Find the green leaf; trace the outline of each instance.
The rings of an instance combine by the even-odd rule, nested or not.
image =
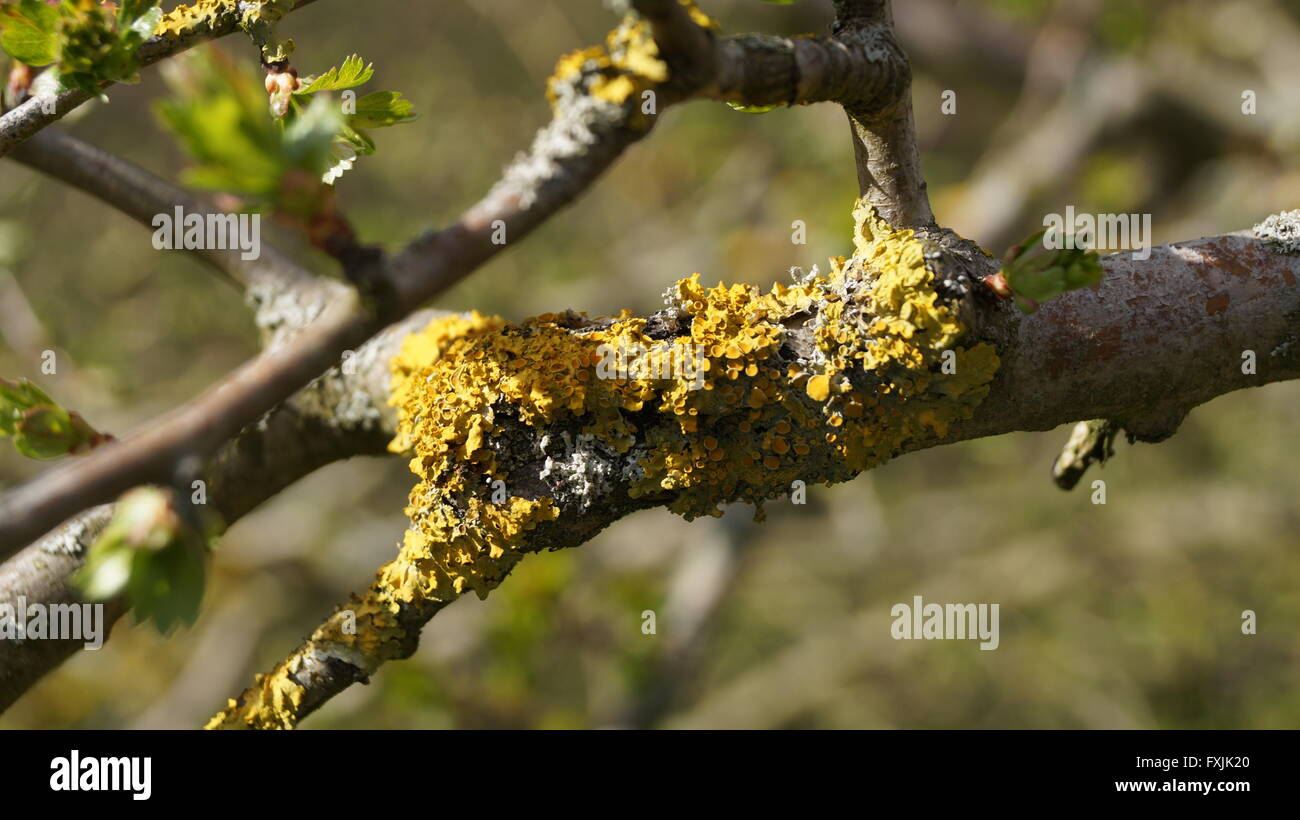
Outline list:
[[[295,91],[295,95],[307,95],[325,91],[335,91],[357,87],[370,80],[374,73],[373,64],[366,64],[359,56],[354,54],[345,59],[341,67],[333,67],[320,76],[306,78],[301,88]]]
[[[182,62],[182,74],[167,77],[178,94],[156,106],[159,116],[197,162],[183,174],[187,185],[236,193],[252,200],[249,207],[268,208],[308,222],[329,195],[328,187],[353,166],[356,156],[375,153],[375,143],[364,129],[388,127],[415,119],[412,103],[396,92],[376,92],[360,97],[347,117],[337,98],[323,92],[350,88],[373,77],[373,68],[354,55],[290,96],[282,117],[270,113],[264,86],[213,56]]]
[[[42,460],[56,458],[66,454],[77,446],[79,438],[71,417],[67,411],[55,405],[42,404],[28,409],[19,421],[13,436],[16,449],[25,457]]]
[[[188,184],[202,188],[253,196],[268,196],[274,192],[283,169],[279,154],[280,137],[268,113],[261,112],[251,116],[233,96],[169,100],[158,103],[157,110],[164,123],[179,139],[185,148],[198,162],[197,166],[184,172],[183,177]]]
[[[138,622],[152,622],[160,633],[165,634],[180,624],[191,625],[196,621],[201,609],[205,583],[205,557],[198,546],[191,540],[181,540],[156,553],[135,552],[126,591],[131,602],[132,613]]]
[[[100,87],[107,82],[137,82],[140,63],[138,55],[139,46],[152,34],[161,18],[161,11],[155,0],[132,0],[121,7],[115,17],[110,18],[105,8],[97,5],[64,3],[61,23],[62,45],[59,58],[59,68],[65,83],[91,94],[100,94]]]
[[[1048,249],[1043,242],[1046,232],[1040,230],[1010,250],[1001,272],[1017,299],[1017,304],[1024,312],[1033,312],[1042,303],[1070,290],[1097,285],[1103,275],[1098,254],[1080,247],[1072,247],[1075,243],[1068,238],[1062,243],[1067,246],[1060,249]]]
[[[124,591],[130,579],[134,557],[133,551],[129,549],[97,549],[93,547],[85,563],[74,578],[74,582],[88,599],[100,601],[115,597]]]
[[[286,157],[293,167],[310,170],[319,175],[332,164],[331,147],[344,125],[343,116],[336,106],[326,98],[316,98],[306,110],[285,128],[283,145]]]
[[[0,437],[14,435],[24,413],[39,405],[56,405],[54,401],[38,387],[26,379],[22,379],[15,383],[0,378]]]
[[[142,487],[129,492],[119,499],[112,520],[90,549],[84,565],[73,578],[75,584],[89,600],[103,600],[126,594],[132,612],[139,623],[152,621],[163,634],[179,624],[192,624],[198,617],[204,593],[207,549],[204,535],[186,524],[173,507],[174,492],[152,487]]]
[[[12,437],[15,448],[24,456],[37,459],[49,459],[89,449],[107,438],[93,428],[77,413],[67,411],[31,382],[24,380],[15,383],[0,379],[0,437]]]
[[[140,38],[141,42],[150,38],[157,29],[163,15],[162,7],[158,5],[158,0],[123,0],[118,17],[118,27],[128,31]]]
[[[186,183],[196,187],[233,193],[249,197],[267,199],[273,196],[287,167],[282,145],[282,130],[267,109],[264,89],[252,76],[215,53],[193,57],[176,64],[178,70],[165,76],[175,95],[156,104],[155,109],[160,119],[197,163],[182,174]]]
[[[355,149],[358,154],[369,155],[375,153],[376,146],[372,138],[365,132],[354,128],[349,124],[345,124],[341,137],[341,141]]]
[[[347,121],[350,126],[356,129],[388,127],[402,123],[411,122],[419,117],[413,113],[414,105],[410,100],[403,98],[400,92],[388,91],[378,91],[366,95],[357,100],[355,113],[350,114]]]
[[[37,0],[23,0],[19,3],[0,7],[0,25],[4,26],[0,37],[0,47],[17,60],[32,66],[43,66],[58,61],[60,52],[57,32],[59,17],[58,9]]]

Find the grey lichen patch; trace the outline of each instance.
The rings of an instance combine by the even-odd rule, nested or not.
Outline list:
[[[390,360],[403,330],[400,324],[382,333],[356,351],[346,351],[340,363],[326,372],[293,398],[293,402],[300,413],[324,420],[341,429],[374,430],[386,422],[391,426],[393,414],[387,408],[387,384]],[[246,299],[255,312],[255,322],[262,333],[266,352],[271,353],[284,347],[305,328],[321,316],[332,298],[337,298],[345,289],[331,283],[305,287],[287,287],[279,281],[268,279],[250,284]],[[422,312],[411,318],[427,322],[429,318]]]
[[[558,436],[563,446],[557,446],[556,436],[543,435],[538,445],[545,458],[539,477],[548,483],[557,501],[566,507],[570,506],[584,513],[597,501],[608,496],[616,479],[623,471],[622,458],[608,446],[593,435],[580,433],[575,438],[566,431],[561,431]]]
[[[66,555],[76,557],[82,556],[104,528],[111,510],[111,505],[101,505],[75,518],[40,542],[40,547],[43,552],[54,555]]]
[[[1271,215],[1262,222],[1254,226],[1253,231],[1256,237],[1266,241],[1272,249],[1279,253],[1290,254],[1300,254],[1300,208]]]
[[[559,99],[556,105],[557,116],[538,132],[530,149],[519,154],[508,167],[490,195],[518,197],[521,209],[530,208],[536,201],[545,183],[560,176],[559,169],[563,163],[581,160],[601,138],[601,134],[622,126],[626,120],[626,113],[621,106],[588,95],[571,83],[557,86]]]
[[[282,345],[292,336],[318,317],[326,305],[319,292],[306,292],[293,288],[285,288],[275,280],[252,283],[247,289],[246,301],[254,311],[256,325],[262,333],[268,350],[272,350]]]
[[[298,409],[312,415],[330,419],[333,424],[341,429],[360,430],[373,430],[379,426],[383,418],[381,410],[385,397],[375,392],[383,388],[363,375],[386,372],[391,351],[374,344],[367,344],[357,351],[346,351],[342,364],[331,369],[321,376],[295,398]]]
[[[329,642],[323,641],[310,647],[305,660],[306,664],[321,669],[329,669],[332,664],[339,663],[345,664],[367,675],[374,672],[380,664],[379,660],[358,649],[339,642]]]

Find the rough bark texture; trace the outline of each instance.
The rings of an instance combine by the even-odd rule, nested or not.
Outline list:
[[[588,50],[551,80],[555,117],[486,197],[455,223],[353,277],[362,292],[342,291],[325,305],[320,294],[245,281],[263,324],[274,329],[268,354],[159,427],[0,498],[0,556],[68,516],[134,485],[166,476],[181,456],[216,453],[209,463],[212,503],[230,523],[295,480],[331,460],[382,451],[395,432],[411,440],[430,472],[411,499],[416,535],[367,592],[352,599],[283,662],[229,704],[209,725],[233,728],[291,727],[338,692],[415,649],[421,625],[468,588],[485,595],[529,552],[576,546],[630,511],[664,505],[691,516],[731,499],[758,501],[784,493],[791,481],[843,481],[889,457],[934,445],[1088,419],[1107,418],[1146,442],[1165,439],[1192,407],[1229,391],[1300,376],[1300,257],[1251,234],[1236,234],[1154,248],[1148,261],[1110,254],[1100,288],[1061,295],[1030,317],[995,299],[980,284],[998,265],[978,247],[934,225],[919,168],[907,89],[911,76],[885,0],[838,0],[832,38],[717,37],[691,4],[668,0],[634,0],[655,37],[628,23],[616,33],[624,48],[641,49],[639,66],[661,55],[669,69],[666,81],[639,75],[607,51]],[[412,433],[419,411],[399,421],[387,406],[389,364],[403,339],[431,318],[417,313],[360,348],[347,373],[336,367],[340,354],[474,270],[501,248],[491,237],[504,223],[512,246],[588,187],[654,123],[640,111],[642,91],[655,92],[660,106],[701,97],[759,105],[836,100],[850,115],[863,201],[884,223],[837,275],[808,286],[806,305],[752,292],[697,294],[635,329],[649,340],[670,343],[717,319],[714,360],[755,365],[730,377],[744,401],[705,412],[691,425],[618,394],[633,433],[625,449],[581,440],[587,422],[574,413],[538,420],[476,384],[430,370],[425,401],[447,411],[441,394],[466,389],[473,433],[457,430],[454,459]],[[99,506],[23,551],[0,570],[0,601],[24,595],[34,602],[68,601],[67,578],[110,512]],[[180,196],[131,169],[53,137],[22,152],[25,159],[132,214]],[[479,351],[508,365],[517,339],[542,362],[618,330],[619,322],[563,314],[521,328],[490,322],[473,330],[501,347]],[[501,476],[522,508],[548,514],[469,534],[486,540],[480,555],[428,534],[432,514],[484,515],[487,478]],[[0,709],[80,644],[0,644]],[[679,480],[646,488],[651,452],[664,443],[680,444],[720,473],[706,488]],[[882,309],[889,295],[876,289],[891,275],[906,304],[961,332],[922,350],[888,326],[911,318]],[[952,393],[971,399],[945,406],[912,382],[945,386],[935,357],[946,347],[975,357],[981,379]],[[0,120],[0,155],[45,125],[26,105]],[[900,373],[900,360],[862,367],[881,341],[897,343],[919,363]],[[150,47],[161,57],[225,30],[223,22]],[[759,445],[769,450],[750,471],[727,472],[729,459]],[[842,425],[869,443],[868,450],[848,448],[833,433]],[[799,427],[827,435],[791,446],[784,438]],[[900,391],[931,404],[893,405]],[[856,421],[865,407],[876,414],[877,429]],[[79,153],[80,170],[54,167]],[[490,436],[482,436],[481,417],[490,409]]]
[[[1128,252],[1104,256],[1105,277],[1100,288],[1066,293],[1029,317],[980,290],[968,293],[960,308],[972,321],[965,348],[984,342],[996,345],[1001,364],[987,395],[968,419],[955,421],[945,433],[925,428],[899,442],[890,456],[938,445],[1015,431],[1048,429],[1080,419],[1113,418],[1139,440],[1158,441],[1170,435],[1190,407],[1232,390],[1300,376],[1297,335],[1300,313],[1300,256],[1280,253],[1262,239],[1243,233],[1154,248],[1148,261],[1134,260]],[[399,601],[391,620],[382,614],[392,601],[382,582],[345,605],[288,658],[237,699],[209,725],[224,728],[282,728],[292,726],[341,689],[374,673],[382,663],[410,655],[420,626],[461,593],[459,589],[412,601]],[[502,557],[493,586],[528,552],[577,546],[624,514],[655,505],[679,509],[696,489],[637,495],[636,462],[647,455],[639,443],[623,458],[595,449],[580,453],[585,464],[609,457],[611,463],[595,471],[611,480],[570,486],[554,477],[555,463],[576,460],[581,447],[569,445],[579,431],[568,423],[539,427],[505,414],[490,437],[512,495],[552,498],[559,508],[556,520],[540,522],[529,532],[526,544]],[[937,276],[993,272],[998,264],[971,246],[952,238],[933,262]],[[798,463],[796,476],[807,483],[848,480],[861,468],[835,459],[835,450],[816,446]],[[781,474],[770,487],[709,497],[718,502],[774,496],[787,489],[789,476]],[[668,313],[652,317],[650,325],[666,338],[687,330]],[[733,419],[700,419],[700,434],[734,435]],[[807,348],[809,321],[791,327],[784,344],[792,350]],[[798,412],[769,418],[745,436],[758,440]],[[642,419],[638,442],[654,439],[657,424],[674,425],[671,416],[659,422]],[[1260,353],[1254,374],[1243,374],[1241,352],[1250,349]],[[365,640],[344,637],[340,629],[349,618],[361,618],[358,630]],[[789,394],[800,402],[809,399],[796,379]],[[582,336],[594,326],[575,321],[570,332]],[[808,306],[810,317],[829,308],[825,302]],[[684,508],[698,515],[699,506],[692,501]]]
[[[990,394],[973,419],[960,425],[955,434],[964,439],[1018,430],[1046,430],[1066,422],[1099,418],[1113,419],[1142,441],[1158,441],[1169,436],[1190,409],[1226,392],[1300,377],[1300,255],[1280,253],[1267,242],[1245,232],[1153,247],[1149,261],[1136,260],[1128,252],[1104,256],[1106,274],[1100,287],[1069,293],[1046,304],[1038,313],[1019,321],[1007,307],[985,335],[998,343],[1003,363]],[[1255,373],[1243,373],[1243,352],[1254,351]]]
[[[226,445],[205,470],[210,505],[226,525],[231,525],[300,478],[329,463],[359,455],[383,455],[393,430],[393,411],[388,405],[387,360],[394,354],[404,335],[433,318],[431,312],[422,312],[380,334],[351,358],[349,374],[336,367]],[[28,604],[55,605],[79,600],[68,579],[83,563],[85,554],[112,516],[112,505],[102,505],[79,515],[0,566],[0,603],[15,604],[21,595]],[[80,641],[4,641],[0,641],[0,712],[13,703],[39,679],[83,647]],[[112,625],[126,609],[115,600],[105,609],[105,624]]]

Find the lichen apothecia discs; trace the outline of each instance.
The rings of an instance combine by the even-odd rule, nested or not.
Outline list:
[[[909,230],[893,230],[863,201],[855,209],[855,254],[831,260],[830,274],[763,291],[748,285],[705,287],[695,275],[677,282],[668,293],[682,333],[669,339],[647,336],[647,320],[627,313],[575,329],[573,314],[537,316],[518,325],[476,313],[440,319],[408,338],[394,362],[393,404],[399,409],[399,430],[391,449],[411,454],[410,467],[419,479],[407,510],[413,524],[399,558],[380,577],[395,602],[460,593],[468,588],[484,596],[526,552],[529,530],[558,516],[568,500],[531,494],[493,503],[487,491],[494,481],[514,483],[489,443],[507,423],[535,429],[538,437],[562,427],[632,466],[625,491],[630,497],[670,495],[669,509],[688,517],[719,513],[719,504],[740,499],[758,503],[787,493],[792,481],[812,475],[842,480],[891,458],[912,438],[945,435],[951,422],[968,417],[986,394],[999,360],[991,344],[959,345],[966,332],[957,310],[936,294],[924,244]],[[644,348],[661,357],[702,355],[703,389],[681,378],[597,378],[601,346]],[[798,356],[785,344],[792,328],[802,326],[816,345]],[[952,368],[943,368],[944,351],[951,351]]]

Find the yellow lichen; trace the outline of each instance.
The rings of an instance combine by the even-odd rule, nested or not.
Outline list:
[[[710,17],[696,4],[695,0],[679,0],[680,4],[685,6],[692,20],[700,27],[711,30],[719,30],[721,27],[719,23]]]
[[[155,32],[155,36],[170,38],[181,38],[197,33],[209,31],[228,25],[233,25],[238,21],[240,13],[240,3],[235,0],[198,0],[188,4],[181,5],[163,15]]]
[[[235,720],[256,729],[291,729],[297,724],[305,690],[303,686],[293,679],[292,672],[283,675],[278,670],[270,675],[257,675],[253,689],[256,694],[250,699],[246,692],[244,704],[234,699],[228,700],[226,709],[214,716],[203,728],[208,729],[230,728],[230,721]],[[295,667],[301,662],[301,656],[295,656],[288,666]]]
[[[535,480],[522,482],[531,492],[510,491],[510,458],[529,463],[510,450],[557,431],[598,442],[603,451],[635,463],[635,471],[622,477],[630,499],[588,497],[587,502],[613,504],[643,498],[689,517],[716,513],[719,503],[739,499],[756,502],[786,494],[794,480],[842,481],[928,438],[939,437],[982,402],[1000,361],[988,343],[960,346],[967,331],[956,308],[937,294],[924,245],[911,231],[892,229],[863,201],[856,206],[855,254],[832,260],[830,274],[762,292],[749,285],[704,287],[696,274],[675,284],[670,293],[679,334],[667,339],[647,335],[647,320],[624,313],[604,321],[569,314],[539,316],[517,325],[475,313],[439,319],[407,338],[393,362],[393,404],[398,408],[398,429],[390,449],[409,454],[417,481],[407,511],[412,523],[396,558],[381,570],[371,588],[315,631],[308,643],[209,722],[209,727],[286,728],[300,719],[306,690],[297,677],[307,658],[338,658],[368,674],[386,660],[405,656],[414,645],[405,628],[469,589],[486,596],[531,548],[530,532],[560,515],[563,500],[549,497]],[[640,367],[602,379],[602,359],[611,348],[642,351]],[[669,376],[663,363],[697,356],[698,380]],[[796,353],[791,334],[810,342]]]
[[[228,31],[237,26],[250,35],[261,51],[264,62],[279,62],[287,59],[293,48],[293,40],[281,40],[275,36],[275,24],[297,4],[292,0],[197,0],[191,3],[181,5],[163,15],[154,33],[156,37],[176,40],[199,34]]]
[[[668,66],[660,57],[659,48],[653,37],[650,25],[633,14],[627,17],[607,35],[605,44],[578,50],[562,57],[548,82],[547,95],[553,106],[561,98],[561,87],[581,81],[587,94],[619,106],[668,79]],[[710,29],[718,29],[718,24],[701,11],[693,0],[679,0],[697,25]]]
[[[969,416],[985,394],[999,361],[991,345],[958,346],[966,330],[956,310],[935,292],[924,245],[911,231],[895,231],[862,202],[856,209],[855,256],[833,260],[831,274],[763,292],[749,285],[705,287],[696,275],[675,283],[670,299],[679,309],[681,334],[667,341],[646,336],[646,320],[625,313],[600,323],[570,314],[535,317],[518,326],[479,315],[441,319],[409,338],[394,365],[399,427],[392,449],[412,453],[411,468],[420,478],[407,509],[414,523],[399,559],[380,576],[395,602],[458,593],[468,588],[485,595],[520,558],[528,530],[559,515],[559,506],[547,497],[511,497],[503,504],[485,499],[492,482],[508,480],[492,445],[505,418],[545,433],[560,425],[623,455],[636,444],[638,473],[628,491],[633,498],[669,496],[669,508],[686,516],[716,513],[718,503],[739,498],[757,502],[782,494],[801,476],[838,481],[885,461],[914,440],[945,435],[952,422]],[[598,378],[602,349],[646,350],[647,367],[619,378]],[[697,356],[702,379],[663,378],[654,358]],[[812,355],[796,356],[781,345],[801,323],[817,347]]]

